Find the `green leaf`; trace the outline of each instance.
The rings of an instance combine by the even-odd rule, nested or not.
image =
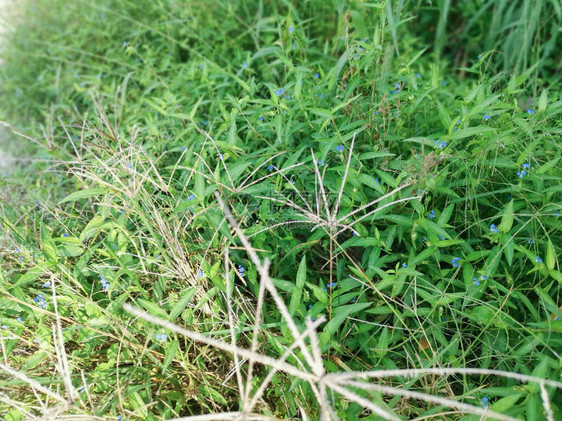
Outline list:
[[[157,304],[147,300],[141,298],[137,298],[137,302],[148,311],[151,315],[166,319],[168,318],[168,316],[166,312],[158,305]]]
[[[546,110],[547,104],[547,91],[545,90],[543,90],[539,98],[538,105],[538,109],[539,111],[543,111]]]
[[[177,340],[173,340],[170,344],[166,346],[165,356],[162,367],[162,372],[165,373],[167,368],[173,360],[179,348],[179,341]]]
[[[299,304],[300,304],[302,296],[302,292],[306,279],[306,273],[307,269],[306,262],[306,256],[303,256],[298,269],[296,279],[296,287],[291,297],[289,308],[289,314],[294,315]]]
[[[510,200],[505,209],[502,216],[500,228],[501,231],[507,233],[511,228],[513,224],[514,216],[514,201]]]
[[[356,313],[372,305],[369,303],[357,303],[352,305],[341,306],[334,310],[335,314],[334,314],[332,319],[326,324],[324,331],[332,337],[347,317],[354,313]]]
[[[502,413],[503,412],[511,408],[523,395],[521,394],[511,394],[494,403],[491,408],[494,411]]]
[[[196,293],[197,289],[196,287],[192,287],[185,291],[179,300],[174,306],[170,312],[169,319],[170,321],[174,321],[183,311]]]
[[[108,193],[105,189],[97,188],[87,189],[72,193],[60,201],[59,200],[58,205],[68,202],[74,201]]]
[[[550,272],[554,269],[556,261],[555,251],[554,250],[554,246],[551,240],[549,240],[547,244],[546,256],[545,261],[547,267]]]

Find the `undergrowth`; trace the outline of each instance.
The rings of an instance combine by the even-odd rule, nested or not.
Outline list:
[[[7,420],[76,415],[110,419],[168,419],[208,413],[231,413],[215,419],[234,419],[238,416],[310,419],[479,419],[494,410],[506,419],[555,419],[560,416],[561,334],[561,172],[560,79],[556,51],[561,12],[558,2],[469,2],[257,1],[33,0],[17,7],[2,50],[0,118],[12,135],[6,147],[17,158],[0,179],[0,260],[2,375],[0,379],[0,414]],[[505,377],[511,373],[546,379],[546,383],[521,383],[530,377]]]

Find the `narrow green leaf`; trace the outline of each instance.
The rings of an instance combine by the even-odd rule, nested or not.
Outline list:
[[[554,250],[554,246],[551,240],[549,240],[547,244],[546,256],[545,261],[547,267],[550,272],[554,269],[556,261],[555,251]]]
[[[294,315],[299,304],[300,304],[302,296],[302,292],[306,279],[306,273],[307,269],[306,260],[306,256],[303,256],[298,269],[296,279],[296,286],[291,298],[289,306],[289,314]]]
[[[197,289],[196,287],[192,287],[183,293],[182,297],[179,300],[174,306],[170,312],[169,320],[174,321],[183,311],[194,296]]]
[[[60,201],[59,200],[58,205],[68,202],[79,200],[99,195],[105,194],[107,191],[103,189],[99,188],[94,188],[92,189],[81,190],[70,194]]]
[[[501,231],[507,233],[511,228],[513,224],[514,216],[514,202],[512,199],[507,205],[503,213],[500,227],[499,227]]]
[[[173,360],[179,348],[179,341],[177,340],[173,340],[170,344],[166,346],[165,356],[162,367],[162,371],[164,374],[166,370],[170,364]]]

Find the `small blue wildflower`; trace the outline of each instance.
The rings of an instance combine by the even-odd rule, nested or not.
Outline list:
[[[312,308],[312,304],[310,304],[308,308],[311,309]]]
[[[498,233],[498,229],[497,229],[495,224],[491,224],[490,227],[490,231],[493,233]]]
[[[69,237],[69,234],[68,233],[64,233],[63,236],[64,237]]]
[[[344,145],[340,145],[336,147],[336,151],[341,152],[345,149],[345,146]]]
[[[198,68],[199,66],[199,69],[201,69],[203,68],[203,64],[199,64]]]
[[[523,169],[528,169],[530,168],[530,164],[528,163],[523,163],[522,166]]]
[[[167,335],[165,334],[157,334],[156,337],[157,340],[162,342],[167,340]]]
[[[18,316],[16,320],[21,323],[23,323],[23,320],[21,316],[19,318]]]
[[[530,244],[534,244],[534,242],[535,244],[534,239],[527,239],[526,242]]]
[[[460,259],[459,257],[453,257],[452,260],[452,265],[455,267],[459,267],[459,264],[458,263]]]
[[[480,283],[476,277],[474,277],[473,280],[474,285],[479,286],[480,284]]]
[[[528,114],[533,115],[537,112],[533,109],[528,109],[527,112]]]
[[[357,231],[353,230],[353,236],[360,236],[360,235]]]
[[[438,235],[438,238],[442,240],[446,240],[446,238],[444,236]]]
[[[123,41],[122,46],[125,47],[127,46],[127,42],[125,41]]]
[[[208,125],[208,121],[207,120],[203,120],[202,124],[203,122],[203,125],[206,125],[204,126]]]
[[[446,147],[447,145],[448,144],[444,141],[439,142],[439,139],[436,139],[436,144],[438,148],[442,148],[441,149]]]
[[[519,171],[516,173],[519,178],[523,178],[527,173],[527,171],[525,170],[521,170],[523,171]]]
[[[238,268],[240,276],[243,277],[245,276],[245,270],[243,266],[241,265],[239,265]]]
[[[2,329],[7,330],[8,328],[9,327],[5,324],[3,324],[2,327]]]
[[[487,397],[483,397],[481,400],[480,404],[483,408],[487,408],[488,406],[489,399]]]
[[[382,185],[382,183],[379,179],[378,176],[376,179],[375,177],[375,182],[376,182],[380,185]]]
[[[245,68],[247,68],[249,65],[249,63],[245,62],[241,65]]]
[[[423,238],[422,241],[424,244],[428,239],[427,235],[426,237]]]
[[[284,88],[280,88],[279,90],[274,91],[274,93],[278,96],[282,95],[284,91]]]
[[[454,131],[458,131],[458,128],[456,127],[454,127]]]
[[[45,282],[42,286],[42,287],[47,288],[51,286],[51,282],[49,281]]]
[[[402,263],[402,268],[407,268],[407,264],[406,263]]]
[[[325,292],[327,291],[326,288],[322,288],[322,291]]]
[[[393,96],[395,94],[395,90],[392,90],[391,94],[392,92]]]
[[[186,149],[186,147],[185,146],[181,146],[180,150],[181,148],[181,151],[185,151]]]
[[[267,168],[268,171],[272,171],[274,168],[274,166],[273,165],[269,165]]]
[[[446,81],[442,81],[441,84],[443,86],[445,86],[447,82]]]
[[[489,120],[490,119],[490,115],[485,114],[483,117],[483,120]]]
[[[263,121],[265,119],[261,116],[259,116],[258,119],[259,121]]]
[[[353,297],[352,300],[352,302],[356,302],[357,298],[358,297]]]
[[[557,316],[555,320],[558,321],[560,321],[560,316]]]
[[[435,218],[435,214],[434,210],[431,210],[429,214],[429,218],[431,219]]]
[[[417,73],[415,74],[416,78],[420,79],[421,77],[420,73]]]
[[[401,86],[400,83],[396,82],[394,85],[395,89],[399,90],[400,86]]]
[[[296,49],[296,45],[297,44],[293,43],[292,48],[294,51]]]
[[[560,213],[557,209],[554,213],[554,214],[556,217],[560,216]]]
[[[224,155],[221,153],[218,154],[220,159],[223,160],[224,160]]]
[[[204,275],[204,273],[200,268],[197,272],[197,276],[200,278],[202,278]]]
[[[117,419],[119,420],[117,421],[122,421],[122,416],[120,415],[118,415]]]
[[[20,262],[21,261],[23,260],[23,256],[20,255],[19,258]]]
[[[481,280],[487,280],[487,276],[485,275],[481,275]]]
[[[195,198],[194,194],[190,194],[190,196],[187,196],[189,197],[184,200],[187,201],[194,200]]]
[[[294,31],[294,27],[289,27],[289,33],[293,33]]]
[[[444,322],[446,322],[446,318],[444,317],[442,317],[441,321]]]
[[[482,55],[481,54],[477,56],[477,59],[480,60],[482,59]]]
[[[321,166],[325,165],[325,161],[323,160],[318,160],[317,164],[319,165],[317,166]]]
[[[313,317],[311,319],[311,321],[315,322],[313,321],[317,320]]]
[[[325,94],[323,93],[321,93],[320,96],[321,99],[325,99]]]
[[[461,123],[461,121],[459,120],[457,120],[456,125],[460,125]]]
[[[320,75],[319,74],[317,71],[315,74],[314,72],[314,78],[317,79],[318,79]]]
[[[538,256],[535,257],[536,262],[541,263],[543,262],[542,258]]]

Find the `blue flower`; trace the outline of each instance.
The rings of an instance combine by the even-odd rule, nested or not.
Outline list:
[[[497,229],[495,224],[491,224],[490,227],[490,231],[493,233],[498,233],[498,229]]]
[[[435,214],[434,210],[431,210],[429,214],[429,218],[431,219],[435,218]]]
[[[560,217],[560,213],[557,209],[554,213],[554,215],[558,217],[559,215]]]
[[[23,320],[21,316],[19,318],[18,316],[16,320],[21,323],[23,323]]]
[[[317,79],[318,79],[320,75],[319,74],[317,71],[315,74],[314,72],[314,78]]]
[[[221,153],[218,154],[220,159],[223,160],[224,160],[224,155]]]
[[[5,324],[3,324],[2,327],[2,329],[7,330],[8,328],[9,327]]]
[[[297,44],[293,43],[292,48],[294,51],[296,49],[296,45]]]
[[[444,317],[442,317],[441,321],[444,322],[446,322],[446,318]]]
[[[490,119],[490,115],[487,115],[487,114],[483,116],[483,120],[489,120]]]
[[[322,166],[325,165],[325,161],[323,160],[318,160],[317,162],[318,166]]]
[[[415,74],[416,78],[420,79],[421,77],[420,73],[417,73]]]
[[[125,47],[127,46],[127,42],[125,41],[123,41],[122,46]]]
[[[528,169],[530,168],[530,164],[528,163],[523,163],[522,166],[523,169]]]
[[[459,120],[457,120],[456,125],[460,125],[461,123],[461,121]]]
[[[293,33],[294,31],[294,27],[289,27],[289,33]]]
[[[473,280],[474,285],[479,286],[480,284],[480,283],[476,277],[474,277]]]
[[[353,236],[360,236],[360,235],[357,231],[353,230]]]
[[[538,256],[535,257],[536,262],[541,263],[543,262],[542,258]]]
[[[439,139],[436,139],[436,144],[438,148],[442,148],[441,149],[446,147],[447,145],[448,144],[444,141],[439,142]]]
[[[527,112],[528,114],[533,115],[537,112],[533,109],[528,109]]]
[[[406,263],[402,263],[402,268],[407,268],[407,264]]]
[[[400,88],[400,83],[396,82],[394,85],[395,88],[398,89]]]
[[[310,304],[308,308],[311,309],[312,308],[312,304]]]
[[[395,90],[392,90],[391,94],[392,92],[393,96],[395,94]]]
[[[249,63],[245,62],[241,65],[245,68],[247,68],[249,65]]]
[[[69,237],[69,234],[68,233],[64,233],[63,236],[64,237]]]
[[[345,149],[345,146],[344,145],[340,145],[336,147],[336,151],[341,152]]]
[[[459,257],[453,257],[452,260],[452,265],[455,267],[459,267],[459,264],[458,263],[460,259]]]
[[[268,171],[272,171],[274,168],[274,166],[273,165],[269,165],[268,167],[267,165],[267,169]]]
[[[19,258],[20,262],[21,261],[23,260],[23,256],[20,255]]]
[[[483,397],[481,400],[480,404],[483,408],[487,408],[488,406],[489,399],[487,397]]]
[[[375,177],[375,182],[376,182],[380,185],[382,185],[382,183],[379,179],[378,176],[376,179]]]
[[[187,196],[189,197],[184,200],[187,201],[194,200],[195,198],[194,194],[190,194],[190,196]]]
[[[258,119],[259,121],[263,121],[265,119],[261,116],[259,116]]]
[[[200,268],[197,272],[197,276],[200,278],[202,278],[204,275],[204,273]]]
[[[519,171],[518,170],[517,175],[519,178],[523,178],[527,173],[527,171],[525,170],[521,170],[523,171]]]
[[[157,340],[162,341],[162,342],[167,340],[167,335],[165,334],[157,334],[156,337]]]
[[[51,286],[51,282],[49,281],[45,282],[42,286],[42,287],[47,288]]]
[[[352,300],[352,302],[356,302],[357,298],[358,297],[353,297]]]
[[[282,95],[284,91],[284,88],[280,88],[279,90],[274,91],[274,93],[278,96]]]
[[[241,277],[245,277],[245,270],[243,266],[241,265],[238,266],[239,273]]]
[[[442,81],[441,84],[443,86],[445,86],[447,82],[446,81]]]
[[[425,243],[428,239],[427,235],[426,237],[422,238],[422,242]]]
[[[487,280],[487,276],[485,275],[481,275],[481,280]]]
[[[185,146],[181,146],[180,150],[181,149],[183,151],[187,150],[186,149],[186,147]]]
[[[481,54],[477,56],[477,59],[480,60],[482,59],[482,55]]]

